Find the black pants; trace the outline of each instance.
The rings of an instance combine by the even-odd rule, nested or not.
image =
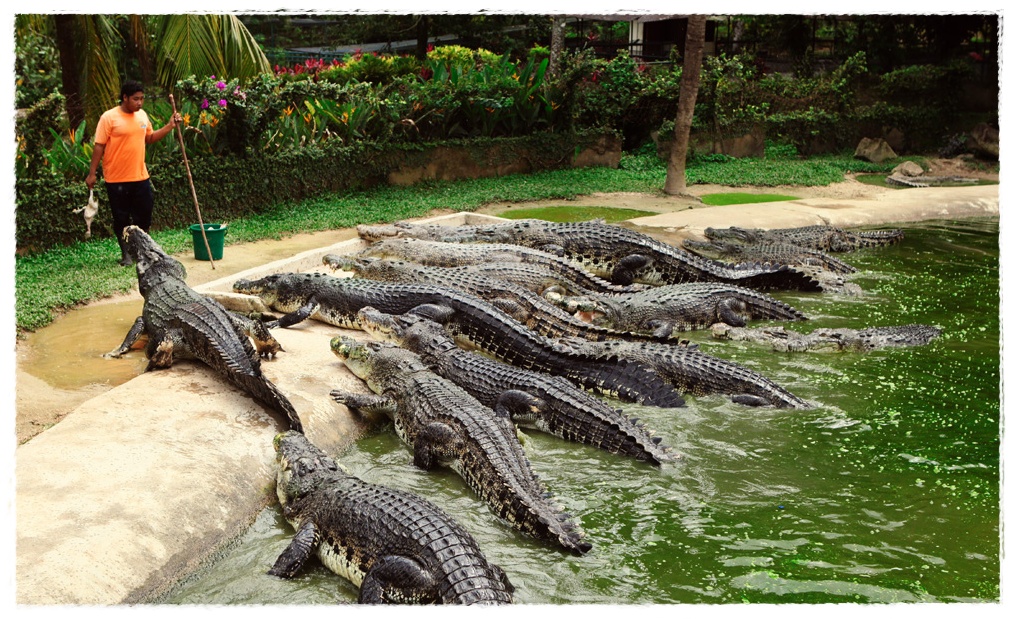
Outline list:
[[[136,225],[148,233],[151,223],[153,208],[153,192],[150,179],[141,181],[118,183],[106,183],[107,194],[113,221],[113,228],[122,252],[126,255],[123,237],[123,230],[130,225]]]

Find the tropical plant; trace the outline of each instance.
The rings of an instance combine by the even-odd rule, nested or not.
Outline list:
[[[70,126],[75,127],[84,119],[93,127],[101,113],[118,102],[120,82],[129,76],[170,92],[178,81],[192,75],[217,75],[229,78],[245,79],[271,70],[269,63],[253,38],[235,15],[194,14],[150,15],[57,14],[53,15],[19,15],[16,21],[16,40],[24,41],[33,36],[53,36],[59,53],[62,81]]]
[[[93,147],[85,138],[85,124],[83,120],[75,130],[69,131],[66,137],[56,132],[52,127],[48,127],[48,131],[53,138],[53,145],[45,154],[46,159],[53,170],[64,175],[69,180],[79,180],[88,174]]]

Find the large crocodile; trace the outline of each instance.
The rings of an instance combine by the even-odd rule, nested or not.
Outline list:
[[[521,245],[560,254],[587,270],[616,284],[642,283],[656,285],[689,282],[724,282],[757,289],[783,289],[813,291],[821,291],[821,284],[803,273],[785,265],[744,264],[733,265],[701,257],[637,231],[597,220],[571,223],[559,223],[533,219],[524,219],[506,223],[477,226],[426,226],[402,224],[396,228],[402,236],[413,236],[418,233],[420,238],[468,243],[504,243]]]
[[[352,256],[340,257],[330,256],[332,265],[370,280],[394,283],[411,283],[441,285],[453,282],[456,289],[476,296],[496,306],[535,332],[550,338],[574,336],[595,341],[614,339],[637,341],[667,341],[672,333],[650,333],[621,330],[588,323],[563,310],[543,297],[524,287],[505,280],[491,278],[487,271],[475,272],[469,267],[430,267],[407,261]]]
[[[473,536],[439,507],[414,494],[366,482],[344,471],[337,462],[308,441],[303,434],[291,431],[274,437],[277,463],[277,493],[285,517],[296,531],[291,543],[278,557],[268,574],[293,579],[315,554],[326,567],[360,587],[359,603],[470,604],[510,604],[514,588],[501,568],[487,560]]]
[[[770,345],[773,350],[784,352],[811,351],[869,351],[889,347],[897,347],[925,345],[940,335],[941,329],[929,325],[915,324],[858,329],[844,328],[819,328],[807,334],[800,333],[780,327],[765,327],[750,329],[741,328],[723,324],[717,324],[712,327],[713,338],[720,339],[755,342]]]
[[[622,331],[649,332],[660,338],[669,337],[675,332],[707,328],[718,321],[741,327],[749,320],[806,320],[805,316],[793,307],[761,292],[727,284],[705,282],[667,285],[657,287],[641,292],[624,295],[599,295],[592,297],[566,297],[550,292],[545,297],[568,311],[579,311],[594,324]]]
[[[563,338],[557,342],[562,349],[602,356],[614,355],[621,358],[639,362],[655,370],[682,393],[700,396],[712,394],[730,395],[734,402],[752,406],[771,405],[780,408],[809,408],[806,402],[766,377],[734,362],[709,355],[693,347],[675,346],[653,342],[636,342],[614,341],[595,342],[573,338]]]
[[[810,267],[822,269],[841,274],[850,274],[856,272],[856,268],[840,259],[821,251],[789,243],[762,242],[746,244],[737,242],[717,240],[709,241],[699,241],[688,239],[681,244],[685,249],[699,255],[731,262],[756,262],[785,264],[798,267]]]
[[[813,225],[800,227],[772,229],[742,228],[737,227],[721,228],[705,228],[704,235],[711,241],[732,240],[742,243],[754,244],[771,243],[787,243],[821,251],[837,253],[854,251],[858,249],[890,245],[900,243],[904,238],[904,231],[900,229],[893,229],[862,231],[851,231],[836,227],[824,225]]]
[[[417,354],[431,370],[462,387],[486,406],[508,414],[515,423],[523,427],[536,429],[575,442],[592,445],[612,453],[628,456],[657,465],[674,459],[668,449],[640,423],[562,378],[509,365],[476,352],[460,349],[440,325],[419,315],[407,314],[396,316],[380,312],[372,308],[365,308],[359,312],[364,329],[375,338],[392,341]]]
[[[362,342],[346,336],[332,338],[331,348],[352,372],[364,380],[373,393],[354,393],[336,390],[330,392],[334,400],[358,411],[384,414],[392,420],[396,433],[413,450],[413,464],[427,471],[444,465],[458,473],[495,513],[517,529],[538,539],[550,541],[576,554],[585,554],[592,545],[583,539],[583,533],[560,508],[549,500],[547,491],[532,470],[510,418],[487,407],[452,382],[429,370],[416,354],[389,342],[374,341]]]
[[[260,358],[273,356],[283,349],[262,323],[242,319],[228,311],[216,301],[197,293],[186,284],[186,269],[181,263],[170,256],[143,230],[136,226],[128,226],[124,232],[126,250],[136,265],[139,290],[144,299],[142,314],[136,319],[121,345],[104,356],[117,358],[127,353],[143,334],[149,338],[144,352],[149,360],[146,370],[169,368],[176,359],[196,359],[206,364],[234,385],[271,409],[285,417],[291,429],[302,432],[302,424],[296,411],[286,396],[261,373]],[[257,348],[252,347],[248,337],[254,339]]]
[[[647,287],[639,284],[618,285],[591,273],[558,254],[516,244],[494,243],[462,243],[384,236],[382,230],[390,230],[393,235],[407,228],[400,226],[390,225],[386,226],[361,226],[357,229],[368,239],[377,239],[369,246],[359,252],[358,256],[407,260],[430,266],[451,267],[514,263],[541,267],[549,273],[542,276],[551,284],[579,293],[589,291],[599,293],[626,293],[641,290]],[[441,226],[441,230],[447,230],[446,226]]]
[[[280,273],[253,280],[237,280],[232,287],[237,292],[258,295],[267,306],[286,315],[268,325],[288,327],[310,317],[339,327],[363,330],[356,313],[367,305],[389,314],[404,314],[422,305],[442,316],[440,321],[452,332],[460,345],[476,348],[502,361],[564,377],[594,392],[623,400],[663,407],[683,406],[683,399],[668,382],[642,364],[615,357],[590,355],[557,349],[551,340],[528,329],[494,306],[474,296],[441,286],[413,284],[394,284],[355,278],[339,278],[321,273]]]

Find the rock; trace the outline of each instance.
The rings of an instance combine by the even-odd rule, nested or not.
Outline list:
[[[906,161],[893,168],[892,173],[893,176],[898,175],[902,176],[913,177],[922,175],[924,171],[921,166],[911,161]]]
[[[905,148],[906,141],[904,133],[900,129],[893,127],[884,133],[884,138],[895,152],[902,152]]]
[[[971,131],[966,141],[966,146],[969,151],[982,158],[991,159],[995,160],[999,158],[999,133],[998,129],[986,123],[978,123]]]
[[[867,138],[863,138],[858,145],[854,153],[855,158],[863,159],[875,163],[881,163],[890,159],[896,158],[897,154],[885,140],[880,138],[875,139]]]

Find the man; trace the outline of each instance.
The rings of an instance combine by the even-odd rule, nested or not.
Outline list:
[[[138,81],[128,80],[121,85],[121,104],[101,114],[96,130],[90,170],[85,182],[90,191],[95,187],[98,164],[101,160],[114,229],[121,252],[120,266],[128,266],[133,263],[126,250],[122,234],[126,227],[133,224],[149,232],[153,209],[153,192],[145,161],[145,146],[159,141],[172,131],[182,119],[179,113],[174,113],[167,124],[158,130],[154,130],[146,113],[141,109],[144,101],[143,86]]]

